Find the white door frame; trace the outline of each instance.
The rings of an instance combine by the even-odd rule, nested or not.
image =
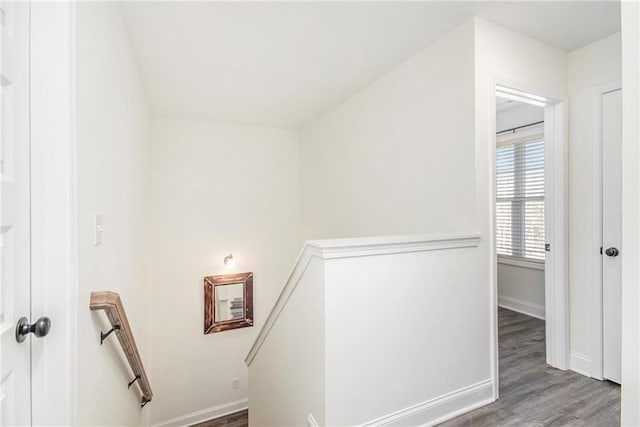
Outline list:
[[[593,96],[595,108],[593,120],[596,138],[594,146],[593,187],[595,196],[593,204],[593,213],[596,225],[593,232],[591,249],[592,255],[592,262],[595,267],[595,273],[591,285],[591,318],[590,322],[591,338],[591,377],[603,380],[603,320],[602,267],[602,256],[599,251],[602,246],[602,200],[603,196],[602,181],[603,132],[602,125],[602,98],[605,94],[623,89],[620,81],[610,83],[593,88]]]
[[[490,224],[492,271],[494,325],[497,325],[497,252],[495,244],[496,221],[495,202],[496,175],[495,171],[496,137],[496,113],[495,98],[496,88],[500,86],[519,92],[534,101],[542,102],[545,108],[545,227],[546,243],[551,244],[551,251],[547,253],[545,264],[545,304],[546,334],[546,359],[548,364],[556,368],[564,370],[568,369],[570,352],[569,327],[568,254],[568,146],[566,101],[533,95],[544,92],[510,81],[495,79],[492,85],[492,100],[490,116],[491,122],[489,126],[491,143],[489,160],[490,164],[490,193],[492,197]],[[498,334],[494,332],[494,370],[498,373]]]
[[[44,315],[52,319],[51,333],[45,338],[32,340],[32,425],[77,425],[77,378],[78,354],[77,322],[78,318],[77,255],[76,127],[75,66],[75,4],[71,2],[32,2],[31,81],[32,205],[32,315],[34,319]]]
[[[550,101],[545,108],[545,212],[545,240],[551,246],[545,260],[545,297],[546,343],[547,363],[556,368],[565,370],[570,368],[570,349],[568,267],[568,168],[567,114],[566,101]]]

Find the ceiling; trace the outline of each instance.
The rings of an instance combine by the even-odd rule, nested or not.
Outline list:
[[[468,2],[450,1],[430,2],[127,2],[123,3],[123,15],[151,109],[154,114],[276,127],[298,128],[346,99],[474,15],[559,48],[570,51],[618,31],[620,27],[620,4],[614,1]]]
[[[514,108],[520,105],[522,105],[522,103],[509,99],[498,96],[496,96],[496,111],[499,112]]]

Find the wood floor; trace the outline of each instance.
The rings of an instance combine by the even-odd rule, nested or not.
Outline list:
[[[497,402],[451,420],[440,425],[447,427],[472,426],[476,427],[489,426],[620,426],[620,386],[609,382],[591,379],[571,371],[562,371],[548,367],[545,362],[545,336],[544,321],[501,308],[498,315],[499,322],[500,397]]]
[[[545,336],[544,321],[504,309],[499,310],[500,398],[497,402],[461,416],[440,425],[446,427],[472,426],[477,427],[502,426],[535,427],[578,426],[594,426],[611,427],[620,425],[620,387],[612,383],[594,380],[570,371],[562,371],[548,367],[545,362]],[[199,424],[192,427],[245,427],[249,424],[247,410],[224,417]]]
[[[192,427],[248,427],[248,411],[244,410],[227,416],[208,421],[193,425]]]

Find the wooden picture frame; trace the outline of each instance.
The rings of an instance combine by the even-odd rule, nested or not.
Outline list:
[[[246,327],[253,327],[253,272],[242,273],[204,277],[204,334],[208,334]],[[242,318],[236,318],[229,320],[216,321],[216,305],[215,301],[216,291],[215,287],[242,283],[243,289],[243,308],[244,312]]]

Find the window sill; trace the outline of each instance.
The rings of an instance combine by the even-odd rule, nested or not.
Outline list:
[[[502,264],[516,266],[520,267],[533,269],[540,270],[544,271],[545,267],[544,261],[532,260],[523,259],[506,256],[502,255],[498,255],[497,260],[498,264]]]

